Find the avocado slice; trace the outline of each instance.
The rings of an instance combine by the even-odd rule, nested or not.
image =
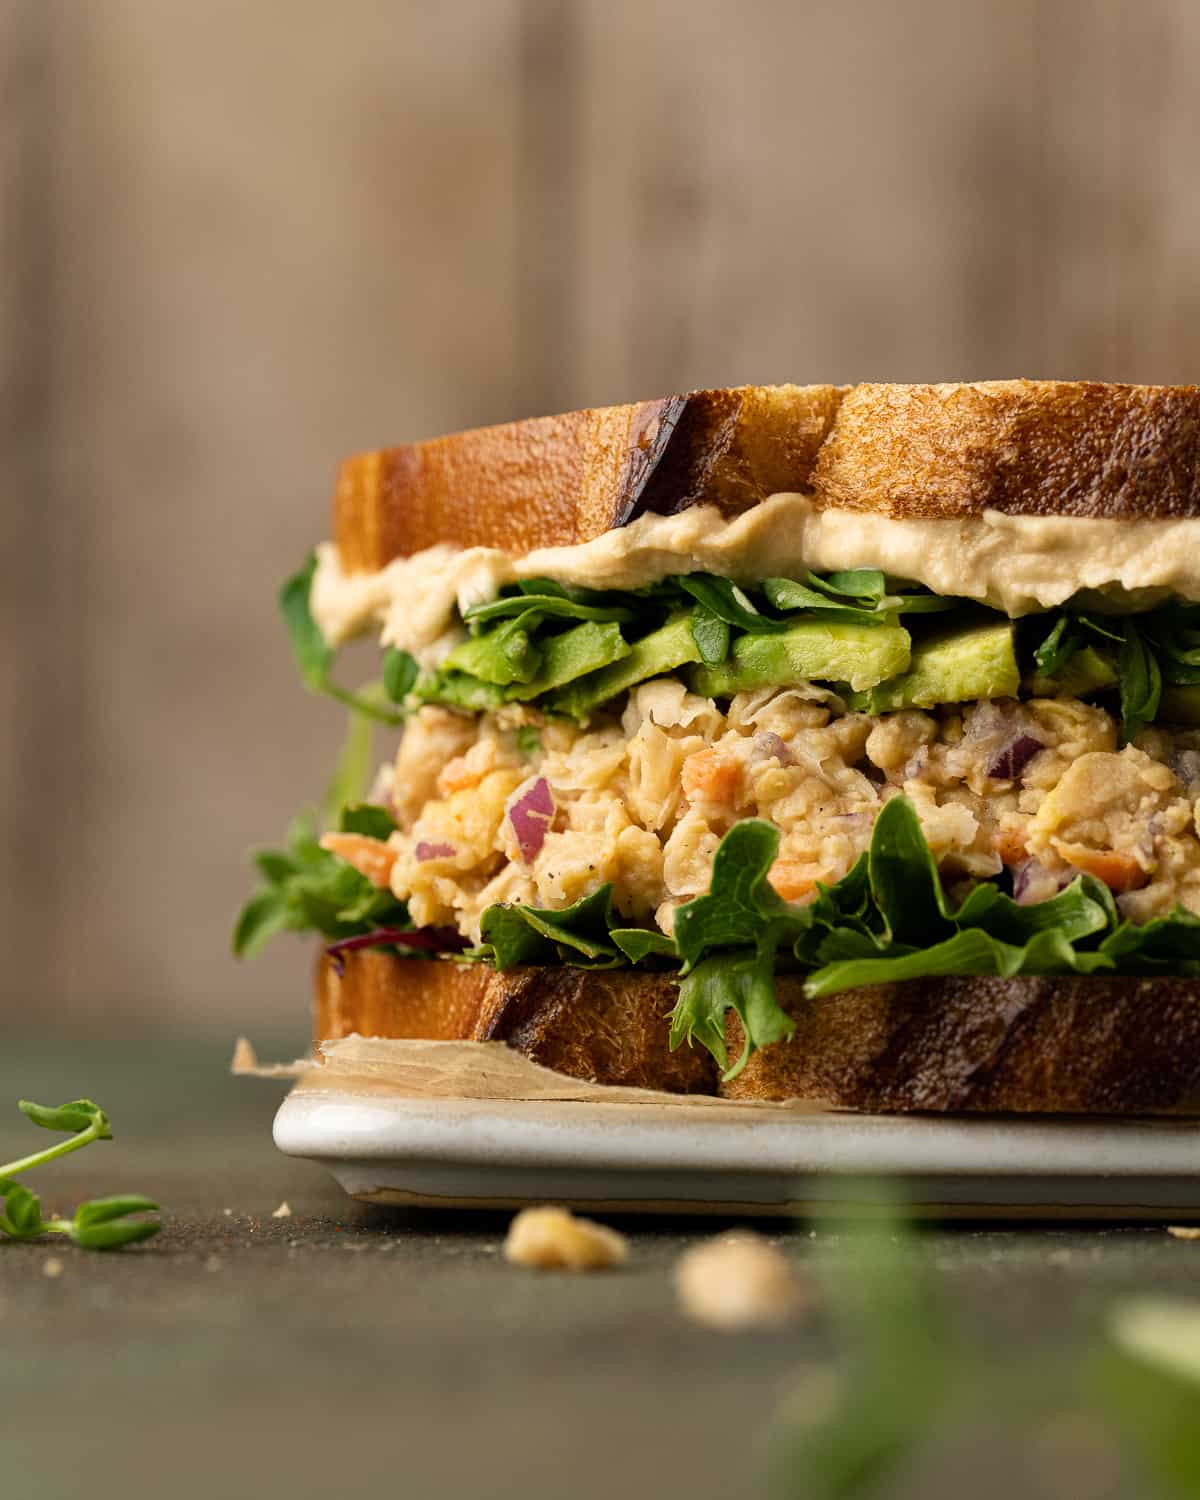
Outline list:
[[[941,704],[1017,695],[1021,681],[1015,652],[1013,623],[1007,621],[937,634],[915,644],[910,668],[906,673],[873,689],[864,705],[873,714],[912,707],[926,708]]]
[[[528,701],[610,665],[620,662],[631,655],[633,648],[624,640],[618,623],[586,622],[543,641],[541,667],[531,681],[509,687],[506,691],[506,699]]]
[[[582,719],[593,709],[625,690],[647,679],[673,671],[686,664],[699,661],[700,654],[691,629],[691,611],[675,616],[659,629],[633,643],[626,656],[601,669],[579,678],[549,698],[544,706],[550,711]]]
[[[849,682],[855,690],[867,689],[902,672],[909,666],[911,641],[907,630],[895,624],[865,625],[809,621],[775,634],[746,634],[736,639],[729,659],[719,666],[699,666],[688,675],[691,690],[703,697],[728,697],[742,691],[800,681]]]
[[[1166,685],[1163,689],[1155,721],[1200,726],[1200,685]]]
[[[1075,698],[1083,698],[1090,694],[1116,685],[1118,676],[1115,666],[1109,657],[1091,646],[1085,646],[1073,654],[1050,680],[1054,683],[1060,694]]]
[[[514,619],[506,620],[489,631],[466,639],[453,649],[441,664],[441,672],[460,673],[484,682],[502,686],[531,681],[541,666],[542,652],[532,639],[532,634],[541,620],[540,612],[531,610]]]
[[[419,703],[432,703],[445,705],[471,712],[489,712],[499,708],[505,701],[504,690],[497,685],[457,671],[440,670],[421,675],[410,694]]]

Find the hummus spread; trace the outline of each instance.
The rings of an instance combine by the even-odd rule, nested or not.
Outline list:
[[[1145,609],[1171,594],[1200,601],[1200,519],[1129,521],[1007,514],[993,511],[959,519],[903,520],[866,512],[819,508],[806,494],[779,493],[731,521],[711,506],[697,506],[673,516],[646,515],[583,544],[539,549],[515,559],[494,548],[439,545],[395,561],[376,573],[345,573],[334,543],[321,544],[311,598],[313,618],[334,646],[374,625],[381,627],[383,643],[411,651],[424,666],[437,664],[460,635],[455,613],[493,597],[503,585],[528,577],[551,577],[569,586],[633,589],[674,574],[704,571],[748,582],[800,573],[872,566],[945,595],[973,599],[1015,616],[1055,607],[1082,593],[1091,605],[1116,610]]]

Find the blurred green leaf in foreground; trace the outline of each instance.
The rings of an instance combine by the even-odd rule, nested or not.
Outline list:
[[[840,1227],[838,1275],[825,1277],[824,1301],[836,1358],[805,1372],[780,1414],[772,1434],[768,1493],[779,1500],[860,1500],[921,1492],[930,1451],[953,1449],[969,1433],[972,1449],[1007,1454],[1014,1494],[1069,1496],[1097,1493],[1069,1463],[1046,1490],[1038,1485],[1039,1453],[1064,1432],[1085,1438],[1109,1485],[1129,1474],[1137,1489],[1120,1489],[1138,1500],[1200,1500],[1200,1301],[1141,1296],[1114,1302],[1082,1359],[1055,1360],[1053,1350],[1020,1348],[1000,1354],[990,1345],[959,1338],[932,1288],[918,1235],[905,1222],[901,1206],[880,1190],[875,1220]]]
[[[772,1466],[773,1492],[797,1500],[834,1500],[887,1493],[882,1486],[929,1437],[946,1410],[959,1357],[914,1248],[902,1208],[882,1185],[878,1188],[876,1217],[843,1229],[844,1251],[839,1276],[826,1287],[826,1301],[836,1335],[850,1347],[840,1369],[821,1367],[809,1371],[789,1400],[777,1430]]]

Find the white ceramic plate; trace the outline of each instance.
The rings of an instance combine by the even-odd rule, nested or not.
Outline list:
[[[1023,1217],[1177,1221],[1200,1218],[1200,1122],[1159,1120],[1108,1122],[1059,1119],[893,1117],[553,1100],[498,1101],[406,1098],[307,1085],[294,1090],[278,1111],[273,1134],[281,1151],[325,1164],[348,1193],[367,1202],[504,1209],[545,1200],[598,1210],[761,1215],[843,1213],[871,1202],[863,1183],[887,1177],[918,1214],[963,1217]]]

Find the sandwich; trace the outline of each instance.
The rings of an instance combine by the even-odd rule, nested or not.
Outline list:
[[[503,1042],[544,1066],[595,1082],[742,1100],[814,1100],[857,1110],[1129,1114],[1187,1109],[1200,1070],[1200,388],[1004,380],[970,384],[743,387],[513,423],[355,456],[340,467],[332,535],[282,588],[281,606],[304,683],[349,708],[348,741],[323,810],[297,819],[283,847],[256,854],[260,882],[238,919],[233,946],[246,955],[281,930],[317,933],[315,1040],[349,1036]],[[338,648],[359,635],[378,642],[378,671],[356,688],[338,671]]]

